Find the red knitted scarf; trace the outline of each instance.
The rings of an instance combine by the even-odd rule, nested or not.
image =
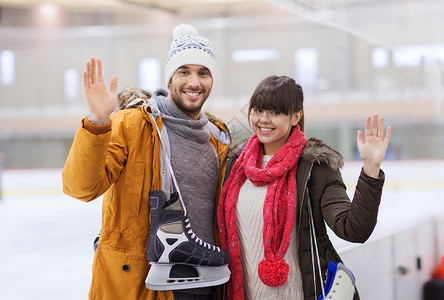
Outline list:
[[[297,168],[297,163],[306,142],[304,134],[297,125],[292,131],[287,141],[273,156],[265,168],[261,170],[261,165],[263,154],[263,146],[256,135],[252,136],[241,154],[235,163],[228,179],[221,192],[217,214],[221,243],[222,248],[229,251],[231,255],[230,268],[232,277],[228,283],[228,299],[244,299],[243,280],[243,274],[240,255],[240,246],[237,232],[236,213],[236,205],[241,187],[247,178],[256,186],[268,185],[263,211],[264,224],[263,228],[264,260],[260,262],[258,269],[259,277],[264,284],[275,287],[283,285],[287,279],[289,267],[283,258],[288,248],[295,219],[296,191],[296,183],[295,179]]]

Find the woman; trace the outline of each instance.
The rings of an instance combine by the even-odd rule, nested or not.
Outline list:
[[[353,242],[365,243],[374,229],[384,181],[384,174],[380,168],[389,142],[391,131],[389,126],[384,139],[384,120],[375,115],[366,119],[365,134],[358,130],[357,143],[363,164],[352,203],[349,199],[339,170],[343,165],[343,158],[339,153],[314,137],[307,141],[303,132],[303,89],[291,78],[284,76],[269,76],[260,83],[251,97],[248,118],[254,133],[236,160],[232,157],[226,172],[229,176],[223,188],[218,208],[218,219],[222,248],[230,251],[231,257],[230,269],[232,273],[227,292],[229,299],[317,299],[321,293],[320,282],[314,283],[310,240],[308,202],[310,198],[316,232],[316,238],[319,249],[321,272],[325,277],[329,261],[337,262],[342,261],[328,238],[324,220],[340,238]],[[354,299],[360,299],[356,292]]]

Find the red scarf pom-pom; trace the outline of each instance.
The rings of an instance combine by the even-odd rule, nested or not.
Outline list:
[[[259,277],[263,283],[269,286],[274,287],[278,287],[283,285],[286,281],[288,276],[289,270],[289,265],[283,260],[279,260],[272,262],[265,260],[263,260],[259,263],[258,270]]]

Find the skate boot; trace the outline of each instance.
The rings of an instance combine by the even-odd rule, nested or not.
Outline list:
[[[223,284],[229,280],[230,274],[228,267],[230,256],[227,251],[203,241],[193,233],[186,211],[183,209],[177,193],[173,193],[170,200],[167,200],[165,193],[159,190],[154,190],[149,193],[150,197],[151,211],[150,231],[147,246],[147,258],[151,266],[146,281],[146,288],[153,290],[170,290],[194,288],[212,286]]]
[[[330,299],[332,300],[353,299],[354,291],[355,280],[354,276],[350,270],[346,266],[340,262],[336,264],[330,261],[328,266],[327,279],[325,285],[325,290],[324,292],[326,300]],[[322,300],[325,298],[321,295],[317,300]]]

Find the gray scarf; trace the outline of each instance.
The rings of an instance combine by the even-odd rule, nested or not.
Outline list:
[[[200,113],[198,120],[193,120],[188,117],[175,106],[170,99],[166,98],[160,98],[158,102],[159,108],[163,122],[169,131],[173,131],[177,135],[181,136],[181,137],[186,139],[195,141],[201,144],[206,143],[210,140],[210,134],[204,127],[208,122],[207,118],[204,113]]]

